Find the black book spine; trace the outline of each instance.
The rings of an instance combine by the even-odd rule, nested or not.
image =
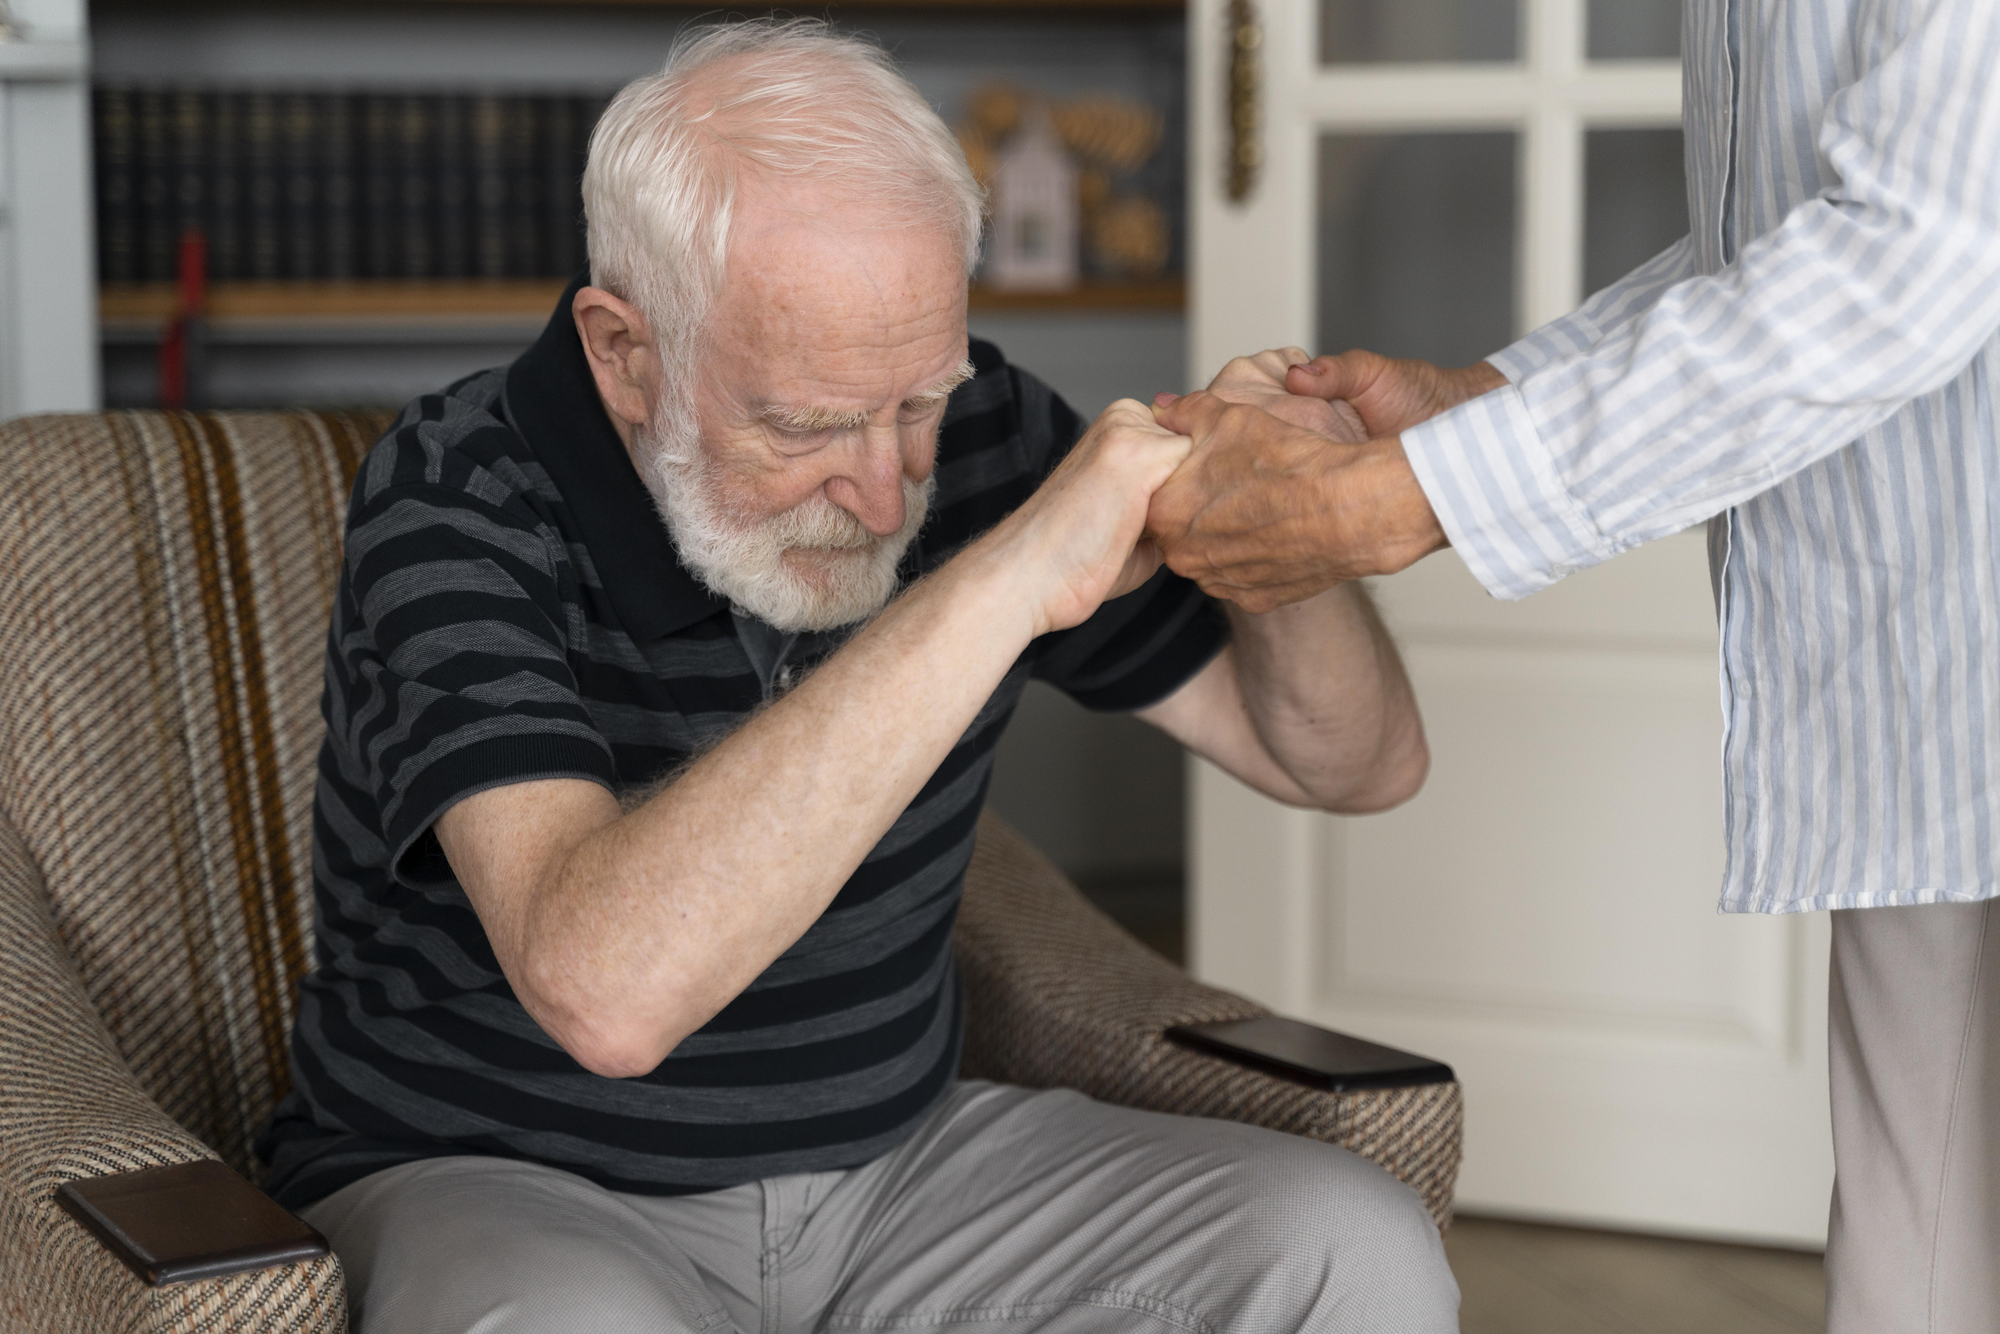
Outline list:
[[[433,187],[435,115],[430,98],[406,95],[398,100],[397,185],[400,202],[400,276],[412,279],[429,279],[436,276],[436,258],[434,246],[434,191]]]
[[[129,89],[101,88],[95,91],[95,168],[99,282],[105,284],[130,284],[139,281],[138,189],[133,95]]]
[[[323,257],[324,205],[320,188],[318,99],[304,92],[284,95],[280,108],[280,140],[277,165],[282,186],[281,273],[290,280],[311,280],[325,276]]]
[[[470,227],[471,186],[469,164],[471,102],[462,94],[439,97],[436,107],[435,239],[436,273],[440,278],[457,279],[467,277],[474,271]]]
[[[139,278],[146,282],[168,282],[174,280],[178,217],[173,198],[173,156],[169,96],[163,90],[147,89],[137,95]]]
[[[205,240],[208,199],[212,175],[209,153],[210,140],[209,125],[210,98],[195,89],[180,89],[173,94],[171,112],[174,159],[175,242],[190,233],[201,233]]]
[[[247,276],[260,282],[277,280],[285,271],[282,237],[284,223],[280,133],[280,109],[276,95],[253,91],[246,100],[243,122],[243,165],[246,171]]]
[[[507,100],[505,152],[505,168],[508,182],[506,219],[507,277],[528,278],[543,274],[545,267],[542,242],[542,174],[536,146],[542,109],[547,99],[520,95]]]
[[[359,147],[363,226],[361,276],[380,280],[399,276],[400,241],[400,203],[397,185],[397,137],[398,119],[396,98],[375,92],[361,98]]]
[[[479,277],[498,279],[507,275],[507,181],[505,157],[505,105],[500,97],[482,94],[474,99],[471,108],[474,270]]]
[[[206,215],[209,275],[213,281],[236,281],[248,276],[244,221],[246,183],[243,158],[245,94],[221,91],[210,99],[208,133],[211,168]]]
[[[580,162],[575,159],[579,100],[569,97],[550,97],[543,104],[540,131],[540,148],[543,176],[542,216],[544,276],[570,278],[582,265],[583,237],[581,227]]]
[[[355,99],[342,93],[320,97],[316,131],[320,183],[323,277],[344,282],[358,276],[360,271],[359,220],[359,196],[356,161]]]

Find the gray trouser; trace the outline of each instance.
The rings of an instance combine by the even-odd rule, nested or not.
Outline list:
[[[975,1325],[994,1334],[1341,1331],[1356,1334],[1449,1334],[1456,1329],[1457,1292],[1436,1231],[1414,1193],[1372,1163],[1327,1145],[1245,1126],[1116,1108],[1072,1094],[963,1082],[907,1143],[859,1169],[781,1177],[696,1196],[656,1197],[611,1192],[555,1168],[478,1156],[431,1160],[380,1171],[302,1212],[328,1236],[346,1269],[358,1334],[671,1331],[785,1334]]]
[[[1833,915],[1830,1039],[1832,1109],[1836,1170],[1827,1256],[1829,1334],[1993,1334],[2000,1329],[2000,899],[1981,903],[1844,910]]]

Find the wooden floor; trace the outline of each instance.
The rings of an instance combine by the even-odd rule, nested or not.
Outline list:
[[[1463,1217],[1445,1235],[1446,1250],[1461,1289],[1461,1334],[1824,1334],[1824,1283],[1820,1255]]]

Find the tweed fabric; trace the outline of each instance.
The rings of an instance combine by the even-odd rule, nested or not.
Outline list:
[[[1031,1087],[1071,1087],[1102,1100],[1131,1107],[1243,1122],[1332,1143],[1375,1161],[1417,1191],[1441,1230],[1448,1227],[1462,1144],[1462,1093],[1458,1083],[1338,1094],[1316,1089],[1181,1047],[1162,1036],[1172,1025],[1244,1018],[1269,1012],[1253,1002],[1200,984],[1143,946],[1085,901],[1044,856],[990,813],[982,820],[954,940],[967,992],[968,1021],[962,1075]]]
[[[149,1288],[54,1204],[53,1191],[62,1182],[213,1156],[209,1148],[164,1114],[131,1075],[56,934],[43,881],[16,829],[0,822],[0,1330],[7,1334],[120,1331],[305,1331],[330,1334],[345,1327],[345,1298],[339,1264],[332,1259],[207,1282]]]
[[[345,1303],[334,1261],[158,1291],[146,1290],[50,1202],[61,1180],[213,1155],[254,1176],[249,1138],[286,1084],[286,1042],[296,981],[309,956],[309,825],[323,634],[340,556],[338,515],[353,468],[388,419],[375,414],[116,414],[19,419],[0,428],[0,817],[11,841],[0,928],[0,1208],[6,1211],[0,1278],[7,1329],[340,1329]]]
[[[26,418],[0,430],[0,741],[0,1333],[342,1329],[346,1303],[337,1261],[149,1290],[51,1202],[61,1181],[215,1155],[254,1176],[249,1138],[284,1089],[295,983],[310,954],[309,834],[324,635],[340,558],[340,516],[351,475],[388,414],[113,414]],[[1193,983],[1096,913],[1021,839],[990,816],[983,821],[955,940],[970,998],[967,1073],[1034,1086],[1072,1086],[1110,1102],[1252,1122],[1341,1144],[1379,1162],[1415,1187],[1442,1224],[1460,1152],[1458,1087],[1340,1096],[1312,1091],[1169,1046],[1159,1034],[1170,1023],[1260,1014],[1259,1007]]]

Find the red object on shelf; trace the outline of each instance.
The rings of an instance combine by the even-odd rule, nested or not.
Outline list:
[[[160,348],[159,361],[160,395],[162,407],[179,410],[190,405],[189,385],[193,346],[199,336],[199,324],[205,313],[207,298],[206,252],[205,235],[197,229],[191,229],[182,236],[177,255],[177,305]]]

